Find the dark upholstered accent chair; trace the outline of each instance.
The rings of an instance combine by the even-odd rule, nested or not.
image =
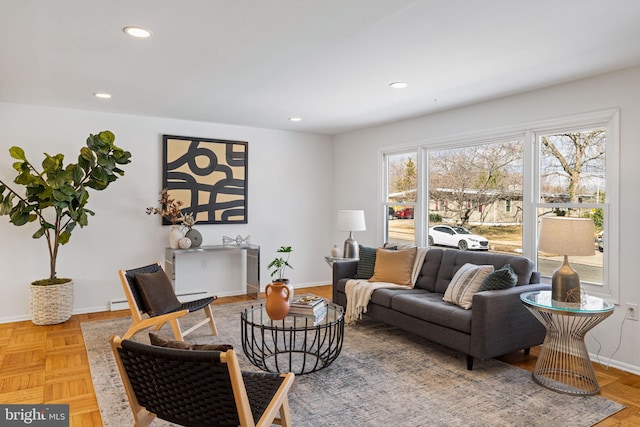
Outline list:
[[[208,323],[213,335],[218,335],[213,315],[211,304],[217,297],[213,296],[183,303],[178,300],[172,287],[170,280],[160,265],[157,263],[129,270],[119,270],[119,274],[133,319],[133,324],[124,335],[123,339],[128,339],[139,331],[153,326],[156,330],[160,329],[165,323],[169,323],[176,339],[181,340],[187,335],[203,325]],[[207,318],[183,332],[177,319],[197,310],[203,310]]]
[[[241,372],[235,352],[231,349],[223,352],[177,349],[153,346],[112,336],[111,344],[134,417],[134,426],[145,426],[152,422],[156,417],[177,424],[191,426],[269,426],[275,423],[284,426],[291,426],[291,418],[288,400],[288,392],[294,381],[294,373],[283,374],[256,372]]]

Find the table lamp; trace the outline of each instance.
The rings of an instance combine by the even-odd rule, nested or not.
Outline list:
[[[571,268],[568,261],[568,256],[584,256],[595,255],[595,245],[594,241],[595,229],[593,220],[588,218],[560,217],[542,217],[540,224],[538,250],[545,252],[564,256],[564,262],[552,275],[552,300],[556,301],[573,303],[580,302],[580,281],[578,273]]]
[[[343,231],[349,231],[349,238],[345,241],[343,254],[344,258],[359,258],[359,249],[357,241],[353,237],[353,231],[362,231],[366,230],[364,214],[364,211],[360,210],[339,210],[337,220],[338,230]]]

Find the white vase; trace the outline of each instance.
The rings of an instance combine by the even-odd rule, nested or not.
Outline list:
[[[342,257],[342,250],[337,246],[339,245],[334,245],[331,251],[331,256],[335,258],[339,258]]]
[[[175,249],[176,249],[180,248],[179,243],[181,238],[185,237],[184,231],[182,226],[178,225],[172,225],[170,231],[169,236],[169,240],[170,248]]]

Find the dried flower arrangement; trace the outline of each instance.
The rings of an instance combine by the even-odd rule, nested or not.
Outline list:
[[[149,215],[154,214],[158,214],[175,225],[179,221],[184,221],[184,216],[181,211],[182,201],[170,198],[167,187],[161,190],[159,199],[160,207],[147,207],[145,212]]]
[[[193,215],[193,213],[182,214],[182,225],[188,230],[186,231],[191,230],[194,225],[195,225],[196,221]]]

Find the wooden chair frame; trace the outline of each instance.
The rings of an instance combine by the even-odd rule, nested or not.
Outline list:
[[[133,319],[133,323],[123,336],[123,339],[128,339],[138,332],[153,326],[155,331],[159,330],[165,323],[169,323],[175,339],[183,341],[184,337],[204,325],[208,323],[213,335],[218,335],[211,304],[207,304],[203,309],[207,318],[183,332],[178,319],[190,313],[189,309],[185,308],[177,311],[156,316],[145,316],[144,307],[140,307],[136,299],[133,294],[131,287],[136,285],[130,283],[126,272],[137,269],[125,270],[120,269],[119,274],[121,282],[130,310]],[[162,268],[160,263],[156,263],[161,270]],[[214,300],[218,298],[214,296]]]
[[[229,350],[220,353],[220,361],[227,365],[239,420],[241,427],[266,427],[275,424],[287,427],[291,426],[291,416],[288,398],[288,393],[293,383],[295,375],[290,373],[280,375],[284,380],[273,397],[260,419],[256,422],[253,417],[241,370],[234,350]],[[134,418],[134,426],[147,426],[158,416],[140,405],[119,354],[118,350],[121,346],[123,339],[117,336],[112,336],[110,342],[119,372],[127,395]],[[182,350],[170,349],[177,351],[198,351],[196,350]]]

